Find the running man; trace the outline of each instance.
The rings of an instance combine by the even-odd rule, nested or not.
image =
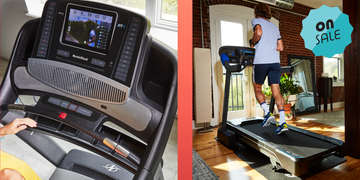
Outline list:
[[[250,41],[250,45],[253,49],[255,46],[255,51],[256,55],[253,64],[253,82],[255,94],[257,100],[261,106],[265,113],[265,117],[261,127],[268,127],[275,118],[269,109],[265,101],[265,97],[262,91],[262,85],[264,82],[267,75],[268,79],[268,84],[270,85],[273,97],[275,98],[276,104],[279,110],[280,118],[279,123],[275,132],[278,134],[280,134],[285,131],[289,131],[287,125],[285,121],[284,100],[280,92],[280,79],[281,73],[280,60],[278,52],[283,50],[283,43],[280,34],[279,30],[274,24],[269,21],[271,18],[271,10],[269,6],[263,3],[259,3],[254,9],[255,18],[251,21],[254,31],[253,37]]]

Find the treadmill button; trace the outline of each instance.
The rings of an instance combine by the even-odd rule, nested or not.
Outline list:
[[[130,27],[135,27],[139,28],[140,24],[138,23],[132,23],[131,22]]]
[[[37,54],[41,54],[45,56],[46,55],[46,51],[38,50]]]
[[[76,112],[84,115],[90,117],[92,115],[92,111],[80,106],[79,107],[76,111]]]
[[[135,46],[135,43],[130,41],[125,41],[125,45],[130,46]]]
[[[122,53],[121,58],[122,58],[126,59],[131,60],[131,56],[123,54]]]
[[[129,41],[135,42],[136,41],[136,37],[127,36],[126,40]]]
[[[135,17],[133,17],[132,20],[132,22],[136,23],[140,23],[141,22],[139,18]]]
[[[124,50],[123,49],[122,54],[129,55],[131,56],[133,53],[133,52],[128,50]]]
[[[47,51],[47,47],[41,46],[40,45],[38,49],[42,51]]]
[[[69,110],[76,111],[76,110],[78,107],[79,106],[71,103],[69,107],[68,108]]]
[[[97,59],[95,58],[93,58],[91,62],[91,64],[98,65],[96,66],[104,67],[105,66],[105,62]]]
[[[44,26],[43,31],[51,31],[51,28],[49,27],[45,27]]]
[[[43,54],[39,54],[38,52],[37,56],[40,57],[46,58],[44,57],[47,57]]]
[[[45,39],[49,39],[50,38],[49,35],[42,34],[41,37],[41,38]]]
[[[48,43],[50,41],[47,39],[43,39],[43,37],[40,41],[44,43]]]
[[[138,28],[132,27],[130,27],[130,31],[134,32],[138,32]]]
[[[42,34],[45,35],[50,35],[50,31],[43,30]]]
[[[61,112],[58,117],[61,119],[65,119],[67,115],[66,113],[62,112]]]
[[[115,77],[115,78],[125,82],[126,80],[127,79],[122,77],[116,76]]]
[[[47,47],[48,45],[49,44],[40,42],[39,45],[40,46],[42,46]]]
[[[54,11],[48,10],[47,13],[47,15],[54,15]]]
[[[53,19],[53,15],[46,14],[46,18]]]
[[[124,64],[120,63],[118,64],[118,68],[122,68],[129,69],[129,65]]]
[[[130,46],[126,46],[125,44],[124,49],[127,50],[133,51],[134,49],[134,47]]]
[[[116,72],[128,73],[128,70],[123,68],[118,67]]]
[[[49,102],[56,105],[60,105],[60,104],[62,100],[57,98],[51,97],[48,99],[48,103]]]
[[[60,106],[64,108],[68,108],[70,104],[70,102],[66,101],[63,100],[60,105]]]
[[[52,27],[52,24],[48,23],[44,23],[44,26],[47,27]]]
[[[53,20],[51,19],[46,18],[45,21],[47,23],[52,23]]]
[[[130,64],[130,60],[124,59],[120,59],[120,62],[126,64]]]
[[[53,11],[56,9],[52,6],[49,6],[48,10]]]
[[[116,72],[115,76],[126,78],[127,74],[119,72]]]
[[[65,57],[69,57],[69,54],[71,54],[67,51],[61,50],[57,50],[57,54]]]
[[[135,32],[129,32],[128,35],[130,37],[137,37],[137,33]]]
[[[56,2],[50,2],[49,6],[55,6],[56,4]]]

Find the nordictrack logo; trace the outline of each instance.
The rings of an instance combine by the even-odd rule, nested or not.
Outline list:
[[[86,61],[88,61],[88,58],[86,58],[82,56],[78,56],[74,54],[73,53],[72,57],[75,58]]]

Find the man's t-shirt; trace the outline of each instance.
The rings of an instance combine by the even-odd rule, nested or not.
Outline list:
[[[95,31],[93,30],[91,30],[89,36],[89,42],[93,41],[92,40],[92,37],[95,36],[96,37]],[[88,46],[94,47],[95,43],[95,41],[93,42],[88,44]]]
[[[256,18],[251,21],[254,30],[256,25],[260,25],[262,29],[262,35],[259,41],[255,46],[255,56],[253,64],[263,64],[280,63],[280,60],[278,52],[276,49],[277,47],[277,41],[281,38],[279,30],[274,24],[269,21],[262,18]]]

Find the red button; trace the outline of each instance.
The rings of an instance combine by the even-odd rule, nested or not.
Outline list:
[[[67,115],[67,114],[63,112],[62,111],[58,117],[62,119],[65,119]]]

